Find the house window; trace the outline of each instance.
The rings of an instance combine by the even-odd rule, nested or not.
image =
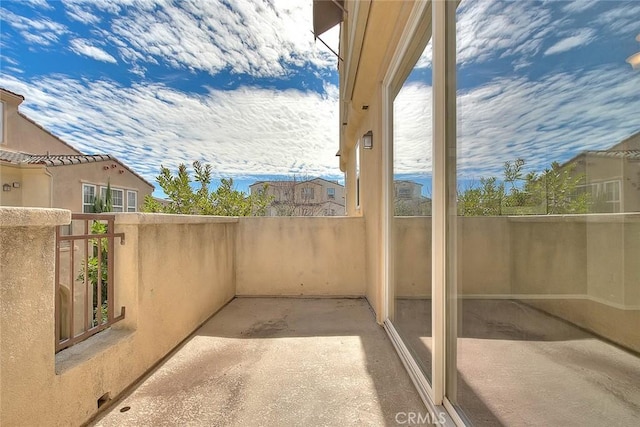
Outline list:
[[[124,190],[112,188],[111,190],[112,212],[124,212]],[[106,197],[107,187],[101,187],[101,196],[104,201]]]
[[[137,192],[135,191],[127,191],[127,212],[136,212],[138,204],[137,203]]]
[[[111,189],[112,197],[112,202],[113,212],[123,212],[124,210],[124,191],[119,189]]]
[[[314,188],[306,187],[301,189],[301,197],[305,200],[309,200],[314,198]]]
[[[604,183],[604,187],[603,196],[605,202],[611,205],[611,212],[620,212],[620,181],[610,181]]]
[[[335,188],[327,188],[327,195],[328,199],[335,199]]]
[[[83,184],[83,200],[82,213],[94,213],[94,204],[96,192],[96,186],[89,184]]]

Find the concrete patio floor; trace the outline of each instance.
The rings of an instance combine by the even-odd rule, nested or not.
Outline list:
[[[322,299],[236,298],[207,322],[162,364],[142,381],[126,396],[111,406],[93,425],[100,426],[372,426],[397,425],[396,413],[428,413],[384,330],[375,321],[373,313],[365,299]]]
[[[640,357],[574,325],[515,300],[475,300],[467,299],[460,302],[458,321],[461,329],[457,344],[457,397],[460,408],[475,425],[490,426],[596,426],[607,425],[640,427]],[[431,300],[398,299],[395,306],[396,319],[394,325],[422,366],[430,372],[432,347],[431,330]]]

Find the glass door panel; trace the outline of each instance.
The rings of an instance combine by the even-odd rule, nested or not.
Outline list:
[[[449,365],[454,367],[447,377],[447,398],[472,425],[638,425],[640,418],[640,172],[640,72],[625,61],[640,50],[637,2],[610,1],[590,2],[488,1],[462,1],[457,11],[457,189],[457,291],[449,301],[457,306],[458,315],[449,326],[458,333],[450,340]]]
[[[430,66],[431,44],[425,47],[393,101],[393,202],[394,216],[392,222],[393,258],[392,296],[390,318],[398,334],[425,376],[430,382],[431,376],[432,335],[431,330],[431,145],[431,70]]]

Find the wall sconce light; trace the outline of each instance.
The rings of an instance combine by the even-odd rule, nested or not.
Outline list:
[[[363,135],[363,148],[366,149],[372,149],[373,147],[373,139],[372,137],[373,135],[371,130],[369,131]]]
[[[633,69],[637,69],[640,68],[640,52],[639,52],[627,58],[626,61],[628,63],[632,66]]]
[[[3,184],[3,191],[11,191],[11,187],[12,188],[10,184]]]
[[[632,55],[626,59],[626,62],[630,64],[634,70],[640,68],[640,52],[636,53],[637,54]],[[639,34],[635,37],[636,41],[640,42],[640,34]]]
[[[20,184],[21,186],[20,182],[13,182],[12,184],[13,188],[20,188]]]

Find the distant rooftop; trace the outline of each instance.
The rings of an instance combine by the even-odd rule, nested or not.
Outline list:
[[[621,158],[633,160],[640,160],[640,150],[622,150],[618,151],[602,150],[588,150],[583,152],[583,154],[594,156],[597,156],[613,158]]]
[[[0,162],[5,162],[15,164],[38,164],[50,167],[62,166],[110,161],[116,162],[152,187],[154,186],[115,157],[108,154],[84,155],[86,154],[70,155],[51,155],[33,154],[4,150],[0,150]]]

